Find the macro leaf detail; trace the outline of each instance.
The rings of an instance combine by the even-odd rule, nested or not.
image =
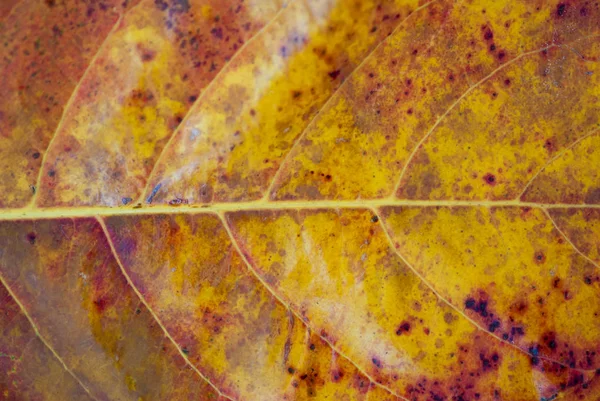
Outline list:
[[[386,400],[433,401],[502,400],[596,400],[600,395],[600,101],[600,5],[589,1],[387,0],[140,0],[85,2],[77,0],[11,0],[0,4],[1,69],[0,126],[0,398],[10,400]]]

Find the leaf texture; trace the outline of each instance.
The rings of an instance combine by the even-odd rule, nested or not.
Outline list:
[[[19,0],[0,4],[1,69],[0,127],[0,398],[10,400],[397,400],[424,401],[597,399],[600,395],[600,194],[599,109],[600,5],[590,1],[380,0],[157,0],[84,2],[73,0]]]

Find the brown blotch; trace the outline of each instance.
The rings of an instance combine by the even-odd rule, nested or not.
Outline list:
[[[328,74],[331,79],[336,79],[339,75],[341,71],[339,70],[335,70],[328,73]]]
[[[567,10],[567,4],[563,3],[559,3],[557,6],[556,10],[556,14],[558,17],[562,17],[566,14]]]
[[[31,232],[27,234],[26,237],[28,241],[31,245],[34,245],[36,241],[36,234],[35,232]]]
[[[493,174],[489,173],[487,173],[483,178],[485,182],[489,185],[493,186],[496,185],[496,178]]]
[[[584,203],[589,204],[600,204],[600,187],[598,188],[589,189],[584,200]]]
[[[546,257],[544,253],[540,251],[539,251],[535,253],[534,257],[534,261],[538,264],[542,264],[546,261]]]
[[[489,40],[493,39],[494,36],[492,30],[490,28],[486,28],[484,32],[484,38],[485,40]]]
[[[411,329],[411,326],[409,322],[407,321],[403,321],[398,327],[396,331],[396,335],[401,336],[399,335],[405,334],[409,334]]]
[[[549,152],[551,153],[557,150],[554,142],[552,139],[547,139],[544,144],[544,148]]]

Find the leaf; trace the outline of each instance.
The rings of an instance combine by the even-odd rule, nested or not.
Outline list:
[[[0,139],[0,395],[8,400],[328,400],[580,400],[600,397],[600,293],[599,68],[600,6],[589,2],[398,0],[263,0],[259,1],[161,0],[82,2],[74,0],[17,1],[0,4],[1,64]]]

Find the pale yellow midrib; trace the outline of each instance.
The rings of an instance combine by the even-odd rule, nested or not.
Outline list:
[[[547,209],[563,208],[580,209],[588,208],[595,209],[600,208],[600,204],[577,204],[525,202],[517,200],[407,200],[370,199],[366,200],[327,200],[305,201],[263,201],[229,202],[206,204],[174,206],[167,205],[135,207],[67,207],[43,208],[0,209],[0,220],[37,219],[43,219],[106,216],[157,214],[211,213],[245,211],[315,209],[345,209],[393,207],[525,207]]]

